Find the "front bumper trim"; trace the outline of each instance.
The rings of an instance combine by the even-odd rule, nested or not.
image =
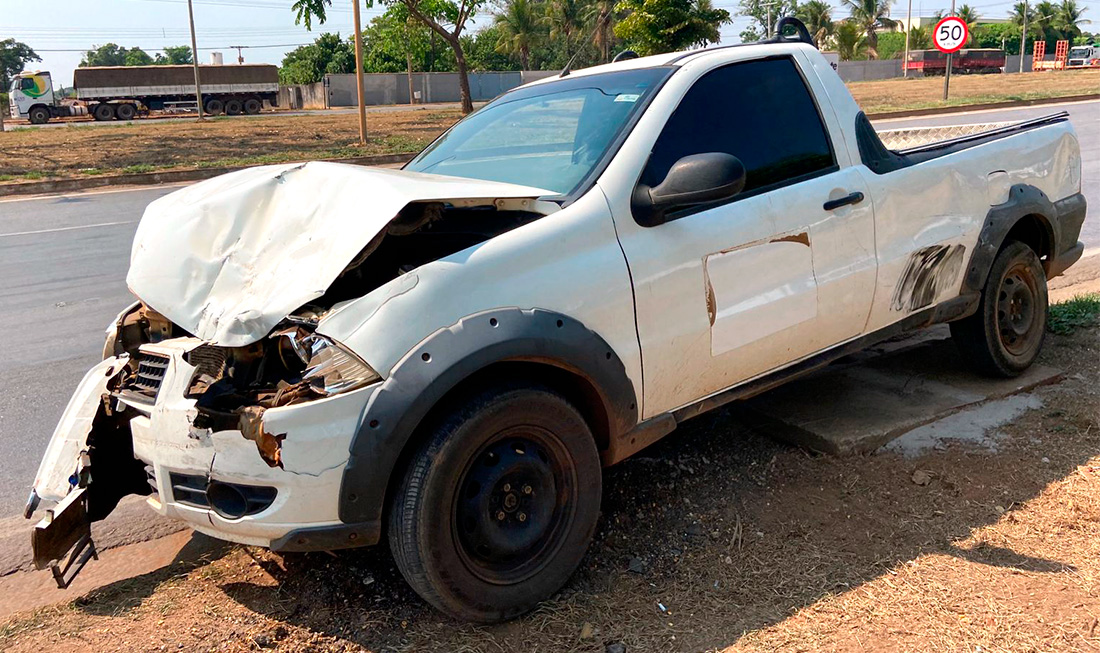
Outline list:
[[[381,525],[380,520],[353,524],[342,524],[334,526],[311,527],[294,530],[279,538],[271,541],[270,549],[277,552],[299,552],[326,551],[367,546],[377,544],[381,536]]]

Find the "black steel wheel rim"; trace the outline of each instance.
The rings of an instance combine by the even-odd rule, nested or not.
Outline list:
[[[459,555],[470,572],[486,582],[502,585],[519,583],[538,573],[552,560],[569,530],[575,514],[576,473],[567,450],[554,434],[538,426],[526,425],[506,429],[498,433],[470,459],[461,478],[455,498],[452,522]]]
[[[998,335],[1004,348],[1010,353],[1017,356],[1024,354],[1033,346],[1037,337],[1041,335],[1038,328],[1041,308],[1038,304],[1039,293],[1036,279],[1028,265],[1018,264],[1007,270],[1001,281],[998,291],[996,310],[996,324]]]

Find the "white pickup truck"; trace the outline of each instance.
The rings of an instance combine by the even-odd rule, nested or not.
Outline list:
[[[706,410],[750,396],[902,331],[948,321],[964,358],[984,373],[1014,376],[1032,364],[1044,340],[1047,283],[1082,255],[1078,234],[1085,215],[1078,141],[1064,114],[900,151],[888,150],[801,24],[784,18],[799,34],[760,43],[638,58],[569,73],[511,90],[452,127],[400,171],[324,163],[256,167],[195,184],[149,204],[136,233],[127,281],[138,301],[109,326],[103,359],[81,382],[49,444],[26,509],[29,518],[42,500],[57,501],[33,532],[35,560],[64,586],[94,552],[88,523],[104,518],[126,494],[147,495],[151,508],[213,537],[290,552],[375,545],[386,537],[402,574],[425,600],[460,619],[489,622],[521,614],[562,586],[579,564],[596,527],[601,503],[601,467],[619,462]]]

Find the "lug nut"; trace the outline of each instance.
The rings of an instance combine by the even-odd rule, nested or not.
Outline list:
[[[504,483],[503,490],[505,492],[509,492],[511,491],[511,487],[510,484],[506,483],[505,485]]]
[[[504,511],[498,511],[497,516],[498,521],[502,521],[505,519],[506,515]]]
[[[525,485],[523,488],[523,493],[527,495],[533,494],[532,493],[532,489],[530,485]]]
[[[525,513],[521,512],[519,513],[518,513],[517,517],[520,522],[525,522],[527,517]]]

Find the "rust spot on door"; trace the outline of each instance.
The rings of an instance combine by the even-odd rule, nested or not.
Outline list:
[[[771,243],[788,242],[800,243],[806,246],[810,246],[809,236],[808,232],[802,232],[797,234],[783,236],[775,238],[770,241]]]

